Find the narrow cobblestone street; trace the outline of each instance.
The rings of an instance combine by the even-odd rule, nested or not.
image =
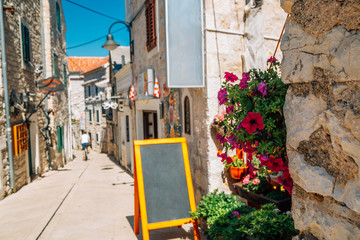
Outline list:
[[[23,240],[31,240],[40,239],[44,240],[73,239],[99,239],[103,240],[112,239],[142,239],[141,234],[137,236],[133,233],[133,178],[106,155],[93,152],[89,155],[89,161],[82,161],[81,151],[74,151],[75,159],[59,170],[48,172],[28,185],[24,186],[21,190],[0,201],[0,239]],[[182,228],[176,227],[150,231],[150,239],[193,239],[191,225],[186,225]]]

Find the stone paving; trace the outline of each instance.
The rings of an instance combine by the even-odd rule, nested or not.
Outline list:
[[[123,240],[142,239],[141,232],[137,237],[133,232],[134,199],[133,188],[133,178],[106,155],[94,152],[90,153],[88,161],[82,161],[81,152],[74,150],[75,159],[63,168],[56,171],[50,171],[24,187],[17,192],[0,201],[0,239],[23,240],[66,240],[70,239],[79,240],[83,239],[92,240],[125,239]],[[150,231],[150,239],[158,240],[165,239],[193,239],[191,225],[185,225],[181,228],[175,227]],[[202,239],[207,239],[202,235]]]

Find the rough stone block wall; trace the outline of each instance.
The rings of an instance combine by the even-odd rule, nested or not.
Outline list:
[[[66,30],[65,19],[61,8],[60,23],[61,21],[61,30],[58,29],[56,15],[56,3],[57,1],[62,9],[61,2],[59,1],[43,0],[43,6],[44,10],[43,14],[44,22],[44,34],[45,44],[44,42],[45,53],[46,75],[47,77],[54,76],[53,54],[57,56],[58,60],[57,64],[59,76],[58,77],[61,82],[64,82],[63,69],[63,65],[67,66],[66,45],[65,34]],[[69,115],[70,112],[68,104],[68,100],[67,85],[66,90],[55,96],[49,97],[48,104],[48,108],[53,110],[53,115],[50,116],[51,120],[50,125],[52,129],[52,139],[53,145],[50,152],[52,168],[56,169],[65,165],[65,155],[69,155],[70,148],[65,148],[60,152],[58,152],[57,147],[58,145],[56,131],[57,126],[69,126]],[[67,142],[64,138],[64,144]],[[64,129],[64,133],[68,130]],[[68,83],[69,79],[67,79]]]
[[[307,239],[360,239],[360,177],[359,173],[360,157],[360,65],[359,57],[360,53],[360,2],[356,0],[343,1],[331,0],[325,1],[297,0],[282,1],[285,10],[292,13],[282,40],[281,49],[283,51],[282,78],[285,83],[290,85],[286,98],[284,109],[287,128],[287,150],[290,163],[289,167],[294,183],[292,210],[296,228],[301,231],[300,237]]]
[[[7,73],[9,94],[14,90],[18,97],[23,93],[29,92],[36,95],[36,100],[41,96],[35,87],[36,76],[34,72],[34,66],[38,66],[42,64],[41,37],[40,2],[35,0],[27,1],[14,0],[14,1],[4,1],[5,6],[10,2],[12,3],[15,10],[13,14],[8,11],[4,11],[4,19],[7,65]],[[9,178],[9,169],[8,150],[6,145],[5,118],[5,104],[3,100],[3,96],[1,93],[1,108],[0,112],[1,118],[0,123],[1,127],[0,134],[1,135],[0,144],[1,158],[2,164],[0,164],[1,170],[1,184],[4,190],[0,192],[2,197],[11,193]],[[28,164],[28,151],[14,157],[14,164],[15,186],[17,190],[28,182],[29,173]],[[30,57],[31,65],[22,61],[21,24],[23,24],[29,29],[30,39],[30,46],[31,52]],[[25,116],[29,116],[29,109],[22,111],[18,110],[11,114],[10,119],[12,126],[23,122]],[[43,147],[40,142],[40,149]],[[2,75],[1,76],[1,82],[3,82]]]
[[[28,160],[27,156],[28,152],[26,151],[14,156],[14,167],[15,183],[15,187],[17,190],[21,188],[23,186],[28,183],[28,165],[27,160]]]

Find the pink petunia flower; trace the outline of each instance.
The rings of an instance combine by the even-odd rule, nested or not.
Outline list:
[[[249,184],[251,182],[250,179],[250,175],[249,174],[243,179],[242,183],[245,185]]]
[[[260,92],[262,96],[264,96],[268,95],[269,91],[268,90],[268,86],[265,82],[261,82],[258,87],[258,91]]]
[[[226,72],[225,72],[225,76],[224,77],[227,81],[234,82],[239,79],[238,78],[235,74],[232,73]]]
[[[218,96],[219,104],[221,105],[227,102],[228,101],[227,97],[228,95],[225,87],[224,89],[222,89],[218,92]]]
[[[256,131],[256,129],[262,130],[264,127],[263,118],[261,117],[261,113],[257,113],[249,112],[247,116],[243,119],[241,123],[242,127],[244,127],[246,131],[250,134]]]
[[[242,74],[242,79],[240,81],[240,89],[244,89],[248,87],[248,82],[250,79],[249,73],[245,72],[243,73]]]
[[[256,177],[253,181],[253,184],[256,185],[260,183],[260,180],[257,178]]]
[[[271,56],[267,61],[267,63],[272,62],[277,62],[278,60],[274,57]]]

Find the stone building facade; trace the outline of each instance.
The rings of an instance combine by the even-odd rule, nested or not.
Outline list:
[[[53,0],[44,0],[42,1],[44,25],[43,29],[44,45],[44,59],[45,65],[44,70],[45,78],[54,76],[64,84],[65,90],[58,95],[50,97],[46,106],[54,112],[50,116],[50,126],[52,130],[51,137],[54,143],[51,148],[50,153],[52,168],[56,168],[64,166],[64,164],[72,159],[71,142],[71,130],[70,107],[68,72],[68,67],[66,51],[66,41],[65,37],[66,29],[64,14],[63,15],[61,0],[51,1]]]
[[[50,3],[55,5],[54,1],[37,1],[33,0],[25,1],[3,1],[4,19],[0,19],[5,29],[5,45],[0,48],[5,49],[6,59],[1,59],[1,63],[6,61],[7,65],[7,74],[5,75],[1,65],[1,72],[0,83],[1,93],[0,100],[1,104],[0,115],[1,116],[0,133],[1,160],[0,165],[0,198],[10,194],[14,191],[16,191],[36,177],[49,170],[49,162],[48,156],[52,155],[47,151],[46,141],[41,135],[46,133],[40,131],[46,126],[46,117],[40,108],[35,113],[34,109],[45,96],[36,85],[36,82],[47,77],[45,70],[53,66],[52,62],[46,63],[46,50],[45,41],[54,47],[58,44],[46,38],[46,29],[50,29],[53,27],[47,23],[55,22],[57,24],[56,12],[62,22],[58,22],[65,32],[65,24],[60,1],[55,1],[58,6],[58,11],[55,11],[55,15],[50,12]],[[10,119],[12,134],[12,138],[7,140],[5,120],[6,118]],[[8,90],[10,97],[9,102],[5,102],[3,92]],[[8,89],[4,89],[3,85],[6,76],[8,84]],[[41,105],[45,111],[49,105],[46,101]],[[10,113],[7,117],[5,110],[7,104],[10,109]],[[11,149],[7,148],[7,142],[11,142],[13,146]],[[55,160],[54,162],[56,166],[63,165],[59,161]],[[65,96],[64,100],[66,109],[68,102]],[[54,112],[58,111],[59,107],[55,105]],[[53,137],[53,143],[56,148],[57,143]],[[61,49],[63,52],[65,48],[65,42]],[[13,161],[13,172],[10,165]],[[15,179],[10,179],[13,174]]]
[[[292,202],[292,210],[296,228],[300,230],[299,239],[360,239],[360,177],[359,173],[360,159],[360,137],[359,133],[360,119],[359,83],[360,71],[359,65],[360,45],[359,36],[360,22],[360,1],[335,1],[283,0],[282,4],[286,12],[291,13],[281,45],[284,56],[282,63],[282,79],[289,87],[284,108],[287,130],[287,150],[290,164],[289,168],[294,181],[294,186]]]
[[[105,57],[68,57],[69,71],[69,81],[70,87],[69,87],[71,102],[71,124],[72,134],[72,148],[77,149],[81,149],[80,141],[81,131],[85,129],[85,91],[83,85],[84,81],[84,77],[83,73],[89,71],[95,66],[104,61]]]
[[[92,147],[95,151],[107,153],[107,143],[108,134],[106,126],[107,118],[112,118],[112,111],[103,112],[102,104],[106,96],[111,96],[111,88],[109,78],[109,58],[105,57],[102,61],[97,64],[87,71],[82,73],[84,77],[84,82],[82,85],[84,90],[85,108],[85,129],[91,137],[92,144],[91,142]]]
[[[132,67],[133,81],[148,69],[152,69],[159,82],[161,94],[161,99],[153,99],[145,98],[135,100],[135,111],[133,121],[133,135],[138,139],[144,139],[144,119],[151,113],[156,113],[157,123],[157,138],[172,136],[168,132],[167,117],[160,118],[159,104],[165,103],[171,94],[176,97],[178,122],[175,136],[186,136],[194,186],[196,202],[200,200],[201,196],[217,188],[224,190],[229,189],[225,185],[221,176],[223,171],[223,165],[217,157],[217,149],[214,141],[216,136],[212,135],[210,128],[213,119],[216,114],[221,114],[222,110],[219,106],[217,96],[225,72],[233,72],[239,76],[251,68],[263,68],[266,64],[266,60],[269,56],[269,52],[273,53],[285,21],[286,15],[281,8],[279,0],[255,1],[238,0],[234,1],[224,0],[220,1],[210,0],[202,1],[203,27],[204,44],[203,48],[205,87],[201,88],[183,88],[171,89],[167,88],[166,61],[165,1],[136,1],[126,0],[126,18],[132,25],[132,36],[134,43],[134,55]],[[146,40],[146,7],[149,2],[154,4],[155,12],[155,24],[156,42],[155,47],[148,51]],[[190,127],[187,132],[184,126],[190,123]],[[186,104],[189,112],[183,112]],[[184,115],[190,116],[186,123]],[[141,12],[141,8],[145,3],[145,10]],[[281,53],[275,57],[281,58]]]

